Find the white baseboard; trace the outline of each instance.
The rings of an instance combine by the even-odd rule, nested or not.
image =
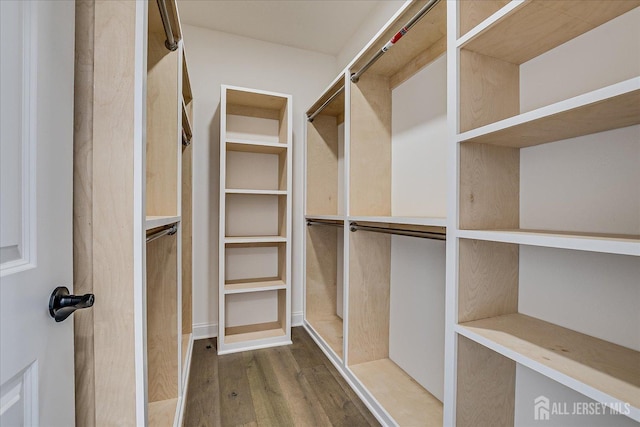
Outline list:
[[[292,327],[302,326],[303,324],[303,311],[298,311],[300,312],[292,312],[291,317],[292,317],[291,321]]]
[[[193,338],[194,340],[210,338],[217,337],[218,333],[218,323],[209,324],[205,323],[200,324],[194,324],[192,334],[193,332]]]

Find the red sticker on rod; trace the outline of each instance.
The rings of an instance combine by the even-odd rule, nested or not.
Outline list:
[[[391,44],[395,44],[407,31],[406,27],[404,27],[394,35],[391,40],[390,39]]]

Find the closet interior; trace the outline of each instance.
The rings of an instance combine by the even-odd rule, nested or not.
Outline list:
[[[291,143],[292,139],[291,116],[291,95],[223,85],[221,89],[220,118],[220,231],[218,350],[220,354],[291,343],[290,321],[291,265]]]
[[[180,416],[185,393],[192,342],[191,246],[192,238],[191,203],[192,122],[193,118],[191,90],[180,26],[177,18],[175,2],[160,3],[148,6],[146,101],[146,178],[146,342],[148,421],[150,425],[174,425]],[[169,20],[174,42],[170,42],[162,20]]]
[[[605,422],[625,426],[640,420],[640,348],[637,306],[640,246],[640,145],[640,69],[637,51],[638,1],[427,1],[407,2],[306,112],[305,275],[305,327],[382,423],[393,425],[528,425],[534,422],[534,402],[538,397],[567,402],[590,402],[614,409]]]
[[[396,16],[330,86],[307,111],[306,148],[306,181],[305,326],[342,373],[351,381],[378,418],[388,424],[416,424],[441,425],[443,416],[445,267],[447,150],[446,2],[420,1],[406,4]],[[400,40],[374,62],[369,62],[403,28],[409,28]]]

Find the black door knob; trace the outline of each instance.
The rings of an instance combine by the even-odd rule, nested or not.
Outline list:
[[[49,302],[49,312],[56,322],[61,322],[71,315],[76,310],[93,306],[96,297],[92,294],[86,294],[81,296],[75,295],[70,295],[67,287],[57,287],[51,294]]]

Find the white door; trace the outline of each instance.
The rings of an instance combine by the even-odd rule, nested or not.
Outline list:
[[[35,1],[0,0],[1,107],[0,118],[0,159],[1,187],[0,210],[0,426],[73,426],[75,422],[73,328],[72,317],[58,324],[49,316],[48,302],[51,292],[58,286],[68,286],[72,291],[72,198],[74,31],[75,3],[67,0]]]

